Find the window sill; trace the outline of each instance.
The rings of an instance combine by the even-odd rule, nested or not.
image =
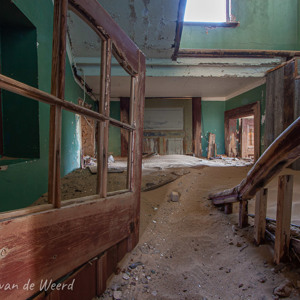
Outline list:
[[[238,26],[239,26],[240,23],[238,22],[184,22],[184,25],[191,26],[209,27],[229,27],[234,28]]]
[[[4,157],[0,157],[0,166],[3,166],[15,164],[22,163],[35,160],[36,159],[30,158],[18,158]]]

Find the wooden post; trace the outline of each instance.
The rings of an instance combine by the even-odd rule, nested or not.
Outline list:
[[[125,97],[121,97],[120,100],[120,118],[121,122],[125,123],[129,124],[130,98]],[[129,135],[127,130],[123,129],[121,129],[121,157],[128,157],[128,139]]]
[[[131,175],[133,180],[130,184],[131,189],[134,194],[134,203],[132,207],[133,221],[130,225],[130,229],[131,233],[128,239],[128,251],[131,251],[137,244],[139,240],[140,216],[140,198],[142,174],[142,168],[141,170],[142,162],[143,134],[143,125],[144,119],[143,117],[145,93],[145,83],[146,63],[145,58],[140,52],[139,57],[139,74],[134,81],[136,85],[132,90],[132,93],[134,90],[134,100],[136,103],[136,109],[131,113],[136,115],[135,116],[137,127],[133,133],[131,138],[135,142],[135,146],[131,148],[130,155],[133,155],[132,160]]]
[[[294,112],[295,90],[295,61],[291,61],[291,62],[284,66],[284,89],[283,110],[283,130],[287,128],[294,120]]]
[[[248,201],[246,200],[241,200],[239,204],[239,227],[242,228],[246,227],[248,224]]]
[[[216,149],[215,138],[216,138],[215,134],[211,133],[209,133],[209,138],[208,145],[207,156],[208,160],[210,157],[215,157],[216,155]]]
[[[180,46],[181,37],[183,29],[184,21],[184,16],[187,0],[180,0],[179,3],[177,21],[176,30],[174,44],[174,52],[172,56],[172,60],[176,62],[177,58]]]
[[[232,214],[233,208],[233,204],[231,203],[227,204],[225,204],[224,207],[224,213],[228,215],[231,214]]]
[[[133,143],[134,143],[134,135],[133,131],[127,131],[125,138],[128,137],[127,150],[127,182],[126,186],[130,191],[134,190],[132,188],[133,172],[134,166],[133,168],[134,158],[134,151],[135,151]],[[128,100],[129,105],[128,110],[128,122],[130,125],[134,125],[134,121],[136,118],[136,105],[137,101],[135,92],[137,84],[136,83],[136,78],[132,76],[131,77],[131,82],[130,97]],[[143,138],[142,140],[142,148],[143,146]],[[121,147],[122,149],[122,145],[121,143]]]
[[[107,186],[108,156],[108,146],[109,124],[109,120],[104,122],[98,122],[98,128],[97,147],[98,151],[97,156],[97,193],[102,197],[106,197],[107,193]],[[110,39],[106,41],[102,41],[101,60],[101,65],[100,88],[101,86],[100,95],[99,112],[105,116],[109,116],[110,112],[110,107],[111,69],[112,43]]]
[[[254,230],[254,238],[257,245],[259,245],[264,241],[265,237],[266,223],[266,219],[267,201],[268,189],[264,188],[266,189],[261,189],[256,195],[255,209]]]
[[[194,153],[196,157],[201,157],[202,153],[201,134],[201,99],[202,98],[198,97],[196,98],[192,98],[192,120],[193,148],[193,153]]]
[[[67,16],[68,0],[55,0],[54,5],[54,17],[53,38],[52,61],[51,88],[51,94],[61,99],[64,99],[65,89],[65,69],[66,47]],[[53,204],[54,208],[59,208],[61,205],[60,180],[61,138],[62,106],[57,105],[51,105],[50,110],[50,123],[49,146],[49,161],[48,184],[48,202]]]
[[[289,253],[290,235],[291,212],[292,208],[293,183],[293,175],[285,175],[279,176],[278,183],[277,211],[276,222],[275,244],[274,255],[274,261],[278,264],[283,259],[287,257]]]

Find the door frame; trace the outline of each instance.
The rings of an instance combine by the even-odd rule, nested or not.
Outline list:
[[[224,116],[225,141],[225,152],[227,156],[229,153],[229,143],[230,139],[229,132],[229,120],[232,119],[237,119],[254,115],[254,160],[257,161],[260,155],[260,103],[258,100],[257,102],[246,105],[240,107],[225,111]]]

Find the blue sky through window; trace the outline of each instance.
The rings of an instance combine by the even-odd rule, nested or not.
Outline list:
[[[187,0],[187,3],[185,13],[184,21],[187,22],[226,22],[226,0]]]

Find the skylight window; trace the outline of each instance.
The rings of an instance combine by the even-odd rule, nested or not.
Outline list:
[[[230,20],[227,16],[229,13],[227,7],[229,4],[229,0],[188,0],[186,5],[184,21],[187,22],[216,22],[220,23],[223,22],[227,22]]]

